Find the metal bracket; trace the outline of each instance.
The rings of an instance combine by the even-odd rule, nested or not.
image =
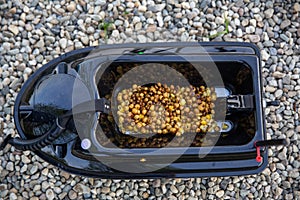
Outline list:
[[[230,109],[252,109],[254,108],[254,104],[253,95],[229,95],[227,98],[227,107]]]

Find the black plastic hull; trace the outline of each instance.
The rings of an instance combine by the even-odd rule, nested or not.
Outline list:
[[[183,177],[226,176],[256,174],[262,171],[268,165],[268,159],[267,148],[261,148],[262,163],[256,160],[257,154],[254,144],[255,141],[266,139],[265,133],[264,116],[262,105],[262,86],[260,74],[260,54],[258,50],[254,45],[247,43],[171,43],[162,44],[158,43],[150,44],[142,44],[144,49],[157,47],[164,48],[177,47],[179,46],[186,47],[200,44],[208,53],[215,62],[221,61],[246,63],[251,67],[253,79],[253,89],[253,93],[255,97],[255,108],[256,132],[251,141],[246,144],[240,145],[217,146],[209,149],[209,153],[205,157],[199,156],[199,149],[206,147],[189,148],[175,161],[159,170],[151,171],[152,167],[158,167],[164,163],[164,157],[170,154],[176,154],[175,150],[168,150],[166,155],[143,156],[143,149],[132,149],[137,154],[117,154],[119,150],[95,147],[96,151],[92,153],[80,150],[75,146],[77,145],[75,139],[63,145],[49,146],[34,152],[40,157],[46,161],[70,173],[85,176],[107,178],[124,178],[128,179],[139,178]],[[28,99],[27,94],[31,92],[37,82],[42,77],[52,72],[55,67],[60,63],[64,62],[68,63],[86,56],[93,56],[93,51],[98,52],[111,49],[129,48],[138,49],[141,45],[133,44],[125,44],[121,45],[111,45],[96,47],[91,47],[70,52],[63,55],[49,62],[34,73],[23,86],[15,102],[14,112],[14,116],[16,127],[21,138],[28,139],[28,135],[24,130],[21,123],[20,108]],[[115,165],[126,165],[130,168],[133,167],[148,169],[146,173],[132,173],[124,172],[108,166],[100,161],[103,159]],[[150,167],[147,163],[141,162],[139,166],[132,166],[132,161],[140,160],[141,158],[154,160]],[[64,155],[60,155],[61,148],[65,149]],[[153,54],[151,59],[156,58]],[[128,57],[133,56],[128,53]],[[135,57],[135,61],[139,59]]]

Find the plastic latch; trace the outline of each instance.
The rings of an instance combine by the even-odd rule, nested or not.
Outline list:
[[[229,95],[227,98],[227,105],[229,109],[250,109],[254,108],[254,104],[253,95]]]
[[[262,162],[262,158],[260,152],[260,147],[258,146],[256,146],[256,150],[257,156],[256,157],[256,161],[260,163]]]

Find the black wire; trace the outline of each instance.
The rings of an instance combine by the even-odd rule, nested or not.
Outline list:
[[[41,136],[37,137],[38,138],[30,139],[13,138],[9,134],[4,140],[0,146],[0,150],[2,150],[7,146],[5,145],[10,144],[16,147],[17,149],[22,150],[39,150],[44,147],[50,144],[56,139],[57,139],[64,130],[70,120],[74,114],[77,114],[91,112],[95,112],[100,111],[98,112],[108,113],[110,110],[109,101],[103,98],[99,99],[87,101],[75,106],[73,109],[71,109],[64,114],[56,118],[56,123],[51,127],[49,131]]]
[[[58,120],[57,119],[57,123],[52,126],[49,131],[41,136],[33,139],[29,139],[13,138],[9,135],[5,138],[3,142],[0,146],[0,150],[3,150],[7,144],[10,144],[16,148],[20,150],[33,150],[31,151],[39,150],[44,147],[52,143],[65,129],[65,128],[58,124]]]

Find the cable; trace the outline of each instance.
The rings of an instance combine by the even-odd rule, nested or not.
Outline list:
[[[110,112],[110,108],[109,101],[104,98],[93,100],[92,100],[81,103],[77,105],[72,109],[71,109],[64,114],[56,118],[56,123],[44,134],[43,135],[33,139],[27,139],[13,138],[9,134],[4,140],[0,146],[0,150],[2,150],[7,146],[5,145],[10,144],[16,147],[17,149],[22,150],[33,150],[31,151],[39,150],[44,147],[51,144],[54,140],[58,138],[63,131],[64,131],[67,124],[72,117],[73,115],[82,113],[99,111],[100,112],[106,113]]]
[[[58,119],[57,117],[56,123],[46,133],[39,137],[32,139],[26,139],[26,140],[18,138],[12,138],[11,135],[9,135],[5,138],[3,142],[0,146],[0,150],[2,150],[7,146],[5,145],[10,144],[16,148],[20,150],[31,150],[33,151],[38,150],[52,143],[65,129],[65,128],[58,124]]]

